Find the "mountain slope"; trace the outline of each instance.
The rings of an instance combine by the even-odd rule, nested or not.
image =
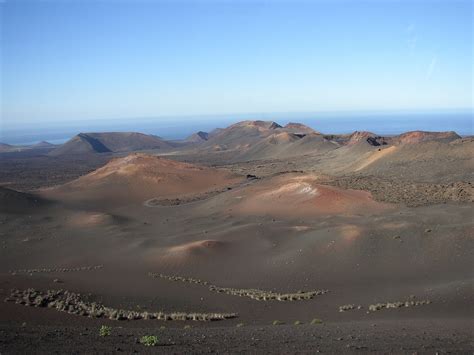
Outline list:
[[[158,137],[134,132],[105,132],[103,133],[80,133],[64,144],[53,150],[49,154],[53,156],[72,154],[96,153],[119,152],[125,152],[150,149],[162,149],[171,147],[170,143],[163,140]]]
[[[292,133],[283,132],[273,134],[263,139],[241,154],[237,156],[238,160],[253,160],[277,158],[286,158],[314,153],[323,153],[338,148],[338,144],[328,141],[321,135],[316,133],[308,134],[294,134]]]
[[[283,127],[284,132],[299,134],[303,134],[320,133],[305,125],[300,123],[290,122]]]
[[[69,183],[42,191],[45,195],[58,199],[99,204],[104,201],[113,204],[129,204],[143,203],[146,199],[159,198],[176,198],[183,196],[208,192],[226,188],[244,179],[227,171],[190,164],[166,159],[151,155],[139,153],[134,153],[122,158],[113,159],[103,167],[96,170]]]
[[[414,144],[429,141],[435,141],[448,143],[454,140],[462,138],[458,134],[453,131],[441,132],[414,131],[410,131],[399,135],[392,138],[392,144]]]
[[[209,138],[209,133],[201,131],[199,131],[189,136],[185,139],[185,142],[194,143],[201,143],[207,141]]]
[[[273,121],[243,121],[232,125],[224,129],[219,130],[210,135],[209,139],[205,146],[211,149],[216,150],[241,149],[245,149],[258,142],[263,138],[268,136],[276,132],[277,129],[282,127]]]
[[[38,196],[29,193],[21,192],[4,187],[0,185],[0,212],[5,213],[20,213],[18,214],[31,213],[37,211],[41,211],[41,208],[51,205],[50,201],[44,199]]]

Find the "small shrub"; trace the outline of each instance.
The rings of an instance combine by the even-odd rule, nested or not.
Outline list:
[[[324,322],[320,319],[316,318],[312,320],[311,323],[313,325],[321,324]]]
[[[281,325],[285,323],[283,322],[278,320],[274,320],[272,324],[275,325]]]
[[[294,325],[301,325],[302,323],[302,322],[298,320],[294,322]]]
[[[140,343],[146,346],[155,346],[158,344],[158,340],[157,336],[151,335],[145,335],[140,338]]]
[[[102,337],[109,336],[111,335],[111,327],[103,325],[102,325],[99,331],[99,335]]]

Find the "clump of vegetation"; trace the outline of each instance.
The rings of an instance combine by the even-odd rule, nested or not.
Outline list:
[[[95,318],[108,318],[112,320],[128,320],[151,319],[184,321],[188,320],[199,321],[214,321],[228,319],[237,317],[236,313],[194,313],[176,312],[172,313],[158,312],[138,311],[118,309],[107,307],[99,303],[86,301],[82,295],[65,290],[54,290],[40,291],[31,288],[21,291],[17,289],[11,290],[10,296],[5,299],[6,302],[13,302],[27,306],[52,308],[61,311],[73,314]]]
[[[339,307],[339,312],[342,312],[349,311],[357,309],[358,310],[362,309],[362,306],[360,305],[356,306],[355,304],[348,304],[340,306]]]
[[[192,283],[199,284],[207,285],[208,283],[207,281],[203,281],[203,280],[179,276],[170,275],[166,275],[162,274],[149,272],[148,275],[149,276],[153,278],[162,278],[171,281],[176,281]]]
[[[285,323],[283,322],[278,320],[274,320],[272,324],[275,325],[282,325]]]
[[[432,304],[430,300],[422,300],[418,301],[412,300],[408,300],[406,301],[400,301],[394,302],[380,303],[369,305],[369,311],[373,312],[378,311],[383,309],[398,308],[405,307],[409,307]]]
[[[111,335],[111,332],[112,328],[108,326],[104,325],[102,325],[99,331],[99,335],[102,337],[109,336]]]
[[[308,300],[312,299],[316,296],[322,295],[329,292],[329,290],[298,291],[293,293],[281,293],[256,289],[243,289],[220,287],[210,284],[209,282],[198,279],[172,275],[167,275],[151,272],[147,275],[153,278],[162,278],[171,281],[177,281],[198,284],[207,285],[210,291],[220,293],[225,293],[231,295],[243,297],[248,297],[255,300],[262,301],[270,301],[274,300],[281,301],[295,301]]]
[[[311,321],[311,325],[316,325],[321,324],[324,322],[320,319],[316,318]]]
[[[146,346],[156,346],[158,343],[158,337],[154,335],[145,335],[140,338],[140,343]]]
[[[26,273],[26,274],[39,273],[51,273],[66,272],[85,271],[89,271],[93,270],[102,269],[104,265],[93,265],[91,266],[84,266],[68,268],[62,267],[43,268],[25,269],[16,270],[10,271],[11,274]]]
[[[268,301],[272,300],[283,301],[291,301],[310,300],[315,296],[322,295],[330,291],[327,290],[318,290],[305,292],[303,291],[299,291],[295,293],[279,293],[271,291],[265,291],[257,289],[240,289],[219,287],[211,285],[208,290],[219,293],[224,293],[236,296],[244,297],[248,297],[255,300],[262,301]]]
[[[244,325],[244,323],[239,323],[235,326],[238,327],[243,327]]]
[[[298,320],[294,322],[294,325],[299,325],[304,324],[300,321]]]
[[[192,327],[190,325],[186,325],[185,324],[184,329],[189,329]]]

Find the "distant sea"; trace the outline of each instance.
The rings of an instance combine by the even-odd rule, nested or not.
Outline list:
[[[454,131],[461,135],[474,135],[473,129],[474,115],[472,111],[434,111],[430,112],[321,112],[295,113],[264,113],[203,116],[131,118],[58,122],[44,122],[37,125],[10,127],[0,127],[0,142],[11,144],[33,144],[43,140],[51,143],[60,144],[81,132],[133,131],[156,135],[165,139],[174,140],[182,139],[197,131],[209,131],[215,128],[223,128],[229,125],[242,120],[271,120],[283,125],[289,122],[297,122],[305,124],[320,132],[329,134],[338,133],[350,133],[357,130],[369,131],[383,135],[393,135],[414,130],[439,131]]]

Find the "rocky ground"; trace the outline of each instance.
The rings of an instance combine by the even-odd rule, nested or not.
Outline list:
[[[474,202],[474,185],[470,182],[455,182],[447,184],[437,184],[413,182],[373,176],[345,176],[327,179],[325,183],[346,189],[350,189],[370,191],[376,200],[386,202],[406,205],[412,207],[444,203],[449,201],[460,202]]]

